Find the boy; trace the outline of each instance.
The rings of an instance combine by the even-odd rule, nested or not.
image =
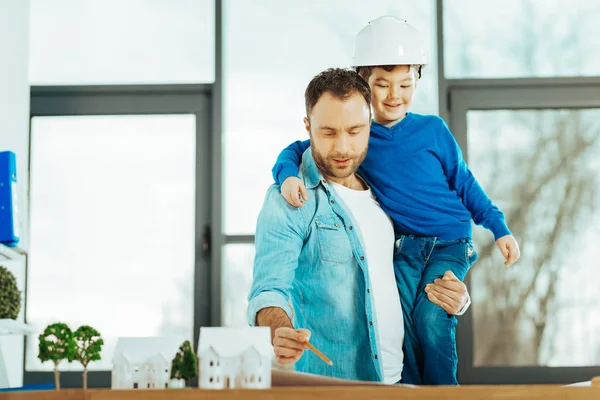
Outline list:
[[[371,86],[373,119],[371,127],[370,149],[359,171],[369,184],[379,203],[393,220],[397,240],[394,258],[394,268],[401,299],[405,327],[403,383],[434,385],[456,385],[457,356],[455,338],[456,318],[444,310],[445,293],[433,292],[428,285],[443,276],[448,269],[461,281],[477,258],[471,238],[471,220],[491,230],[508,267],[519,259],[518,245],[505,223],[503,213],[491,202],[466,165],[459,147],[443,120],[435,116],[408,113],[422,69],[426,62],[418,32],[403,20],[386,16],[372,21],[358,33],[355,42],[353,63],[357,72]],[[291,205],[302,206],[298,193],[307,201],[306,190],[296,176],[302,153],[309,147],[309,141],[294,143],[281,153],[273,170],[275,181],[282,184],[281,193]],[[337,162],[344,162],[344,153],[331,156]]]

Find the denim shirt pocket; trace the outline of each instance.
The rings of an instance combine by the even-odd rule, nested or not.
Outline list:
[[[321,257],[325,261],[341,264],[348,262],[353,257],[352,248],[347,234],[342,221],[337,215],[321,215],[314,218],[317,232]]]

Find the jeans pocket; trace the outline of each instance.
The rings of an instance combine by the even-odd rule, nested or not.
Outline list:
[[[478,259],[478,254],[475,248],[473,241],[470,239],[464,244],[465,252],[465,260],[469,269]]]
[[[402,250],[405,241],[406,235],[405,237],[404,235],[395,241],[394,251],[394,255],[399,254]]]
[[[325,261],[342,264],[347,262],[353,258],[352,249],[349,239],[344,227],[343,223],[339,217],[331,215],[318,216],[314,219],[318,237],[321,258]]]

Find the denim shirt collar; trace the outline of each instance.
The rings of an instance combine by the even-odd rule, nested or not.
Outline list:
[[[302,159],[302,164],[300,176],[303,181],[306,188],[309,189],[313,189],[319,185],[320,183],[325,184],[326,181],[320,172],[312,156],[311,147],[309,147],[304,153]]]

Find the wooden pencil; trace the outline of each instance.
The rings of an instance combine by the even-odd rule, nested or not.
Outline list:
[[[326,363],[331,366],[333,366],[333,362],[326,356],[320,351],[310,343],[308,342],[309,341],[305,342],[306,346],[311,350],[318,356]]]

